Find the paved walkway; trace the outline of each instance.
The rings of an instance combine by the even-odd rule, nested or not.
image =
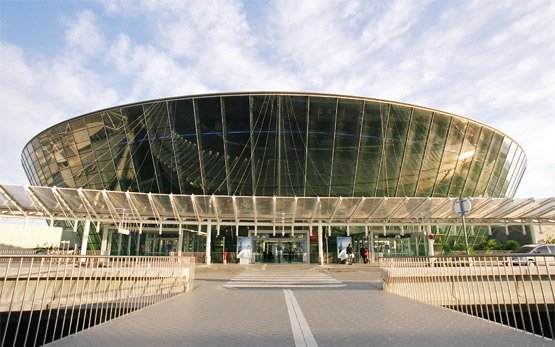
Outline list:
[[[195,290],[74,335],[56,342],[51,346],[220,346],[225,347],[262,346],[331,346],[420,346],[424,347],[441,346],[555,346],[552,342],[490,322],[445,309],[424,304],[381,291],[380,273],[376,268],[360,265],[328,268],[310,265],[245,266],[221,265],[198,266]],[[275,287],[267,285],[273,281],[278,283]],[[288,279],[286,273],[292,274]]]

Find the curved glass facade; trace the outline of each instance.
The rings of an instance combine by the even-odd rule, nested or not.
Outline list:
[[[32,184],[39,185],[161,193],[275,196],[438,196],[513,197],[526,166],[526,157],[520,146],[508,136],[485,125],[456,115],[412,105],[365,98],[319,94],[283,93],[237,93],[232,94],[185,96],[116,107],[80,116],[47,129],[31,140],[23,150],[22,160],[26,173]]]

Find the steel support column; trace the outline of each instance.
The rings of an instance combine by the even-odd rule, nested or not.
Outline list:
[[[206,238],[206,263],[207,265],[211,264],[211,220],[208,220]]]
[[[109,232],[107,227],[105,227],[104,229],[103,227],[102,234],[101,245],[100,254],[103,255],[108,255],[107,252],[107,248],[108,234]]]
[[[318,251],[319,257],[318,257],[320,266],[321,265],[324,265],[323,246],[323,233],[322,222],[320,219],[318,222]]]
[[[85,222],[84,228],[82,236],[82,240],[81,245],[80,255],[86,255],[87,251],[88,241],[89,234],[91,221],[88,218]]]
[[[182,256],[183,240],[183,229],[181,224],[179,225],[178,240],[178,244],[177,253],[178,257],[180,257]]]
[[[374,231],[371,231],[370,234],[369,247],[370,259],[371,263],[374,263],[375,261],[375,257],[374,240]]]

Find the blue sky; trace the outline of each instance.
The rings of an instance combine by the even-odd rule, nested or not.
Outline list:
[[[0,183],[27,184],[20,162],[20,153],[27,141],[42,130],[68,118],[111,106],[154,98],[212,92],[267,90],[321,92],[362,96],[413,103],[462,115],[490,125],[506,133],[522,145],[528,157],[528,166],[516,197],[555,197],[555,0],[405,1],[331,1],[210,1],[161,0],[157,1],[0,1]]]

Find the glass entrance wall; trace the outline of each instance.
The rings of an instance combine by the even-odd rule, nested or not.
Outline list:
[[[261,231],[259,230],[255,236],[253,231],[249,231],[249,236],[253,238],[254,253],[253,257],[255,263],[309,263],[309,254],[310,244],[308,231],[296,231],[293,233],[286,233],[276,232],[274,236],[273,231]]]
[[[34,137],[23,149],[22,162],[27,176],[34,185],[141,192],[206,195],[328,197],[385,196],[389,197],[422,196],[441,197],[467,195],[490,197],[513,197],[526,165],[526,156],[520,146],[505,134],[480,123],[452,114],[419,106],[389,101],[349,96],[303,93],[282,93],[258,92],[184,96],[119,106],[79,116],[51,127]]]

